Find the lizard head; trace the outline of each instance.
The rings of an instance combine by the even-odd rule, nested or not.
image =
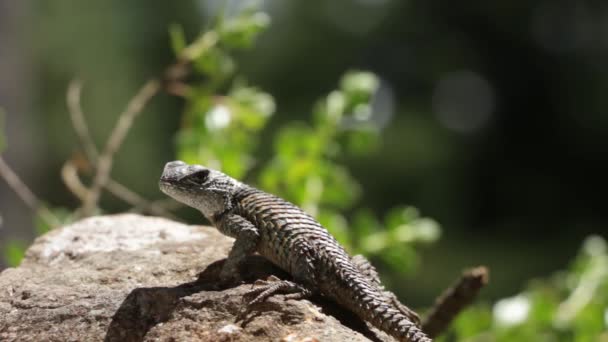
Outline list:
[[[217,214],[229,209],[233,192],[242,185],[241,183],[221,172],[198,165],[190,165],[180,161],[173,161],[166,164],[160,179],[159,184],[161,191],[178,201],[201,211],[206,218],[212,221]]]

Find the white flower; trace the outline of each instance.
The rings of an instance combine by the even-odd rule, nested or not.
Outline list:
[[[205,118],[205,123],[208,129],[211,131],[222,129],[226,127],[230,124],[231,118],[231,113],[229,109],[225,106],[221,105],[217,105],[210,110],[207,114]]]
[[[521,294],[516,296],[499,300],[493,307],[493,314],[495,322],[499,325],[504,326],[513,326],[522,323],[527,319],[530,309],[530,300],[524,295]]]

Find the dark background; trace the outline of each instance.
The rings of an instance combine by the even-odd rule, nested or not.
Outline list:
[[[361,205],[370,207],[380,214],[400,203],[410,204],[441,223],[444,233],[439,243],[424,249],[420,272],[399,282],[400,290],[418,304],[425,303],[465,267],[487,263],[492,270],[492,285],[484,294],[490,298],[515,293],[532,277],[546,276],[568,264],[585,236],[594,233],[606,236],[607,213],[605,206],[608,147],[608,3],[597,1],[429,1],[371,0],[293,1],[277,0],[260,2],[273,21],[269,30],[263,34],[253,50],[239,54],[240,71],[251,83],[274,95],[278,109],[267,132],[290,120],[309,120],[313,102],[336,86],[339,77],[349,69],[371,70],[382,78],[382,109],[388,121],[383,130],[383,144],[373,156],[347,160],[364,191]],[[167,30],[170,23],[181,23],[192,40],[217,12],[220,1],[70,1],[38,2],[0,0],[0,105],[6,112],[6,133],[10,147],[2,154],[35,192],[53,207],[76,207],[77,201],[66,191],[59,176],[60,166],[77,148],[64,99],[68,82],[76,76],[84,81],[83,105],[97,144],[102,145],[124,105],[142,83],[173,61]],[[178,127],[183,102],[167,95],[156,96],[134,127],[116,159],[112,176],[148,198],[163,198],[155,185],[163,163],[174,158],[174,134]],[[0,181],[0,244],[15,239],[30,243],[35,234],[30,212],[4,184]],[[103,207],[113,212],[126,209],[110,197],[104,197]],[[272,134],[266,134],[260,156],[268,156]],[[229,12],[244,2],[229,1]]]

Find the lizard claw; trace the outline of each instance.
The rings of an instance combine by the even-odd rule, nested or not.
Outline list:
[[[255,297],[248,302],[248,308],[259,303],[276,294],[286,294],[286,299],[302,298],[312,295],[311,291],[300,285],[290,281],[284,280],[263,280],[255,282],[261,285],[256,287],[244,294],[245,298]],[[279,278],[273,277],[277,279]]]
[[[268,298],[276,294],[285,294],[285,300],[292,299],[301,299],[312,295],[312,291],[299,284],[290,281],[277,279],[275,276],[271,276],[266,280],[257,280],[253,285],[260,285],[243,294],[244,299],[248,301],[247,305],[237,317],[237,321],[243,320],[252,310],[253,306],[264,301]],[[252,301],[248,299],[253,297]]]

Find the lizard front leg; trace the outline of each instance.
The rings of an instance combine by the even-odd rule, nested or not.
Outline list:
[[[245,258],[255,252],[260,239],[260,235],[258,229],[249,221],[241,216],[234,214],[227,214],[215,223],[217,227],[223,234],[236,238],[234,244],[220,272],[219,278],[221,283],[226,284],[239,279],[240,278],[238,268]]]

